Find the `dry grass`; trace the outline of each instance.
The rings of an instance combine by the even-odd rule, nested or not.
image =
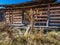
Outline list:
[[[32,33],[30,32],[25,35],[19,35],[18,30],[14,30],[10,29],[9,25],[8,28],[6,27],[2,29],[4,30],[0,32],[0,45],[60,45],[60,34],[59,36],[60,32],[57,32],[53,31],[46,34],[41,33],[43,34],[41,34],[42,36],[41,38],[40,36],[40,32],[37,33],[35,30],[34,33]]]

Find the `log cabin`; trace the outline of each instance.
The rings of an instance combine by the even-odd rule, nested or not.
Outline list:
[[[4,21],[6,22],[4,23],[11,24],[24,24],[28,25],[28,24],[32,23],[32,25],[34,25],[36,27],[56,27],[54,26],[59,27],[60,27],[60,2],[58,3],[59,2],[47,3],[41,3],[43,4],[36,2],[29,2],[25,3],[18,4],[8,5],[0,5],[0,7],[4,7],[5,8],[1,8],[0,11],[1,12],[3,13],[0,14],[2,18],[0,18],[0,20]],[[2,19],[3,19],[4,20],[2,20]]]

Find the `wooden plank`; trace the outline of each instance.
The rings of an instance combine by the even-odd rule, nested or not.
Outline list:
[[[55,18],[56,19],[60,18],[60,17],[49,17],[51,18]]]
[[[57,9],[55,8],[59,9],[58,8],[60,9],[60,6],[53,6],[55,7],[50,7],[50,9]]]

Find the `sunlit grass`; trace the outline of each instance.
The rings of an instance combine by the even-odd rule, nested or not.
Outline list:
[[[31,31],[27,33],[24,35],[20,35],[18,31],[18,29],[14,30],[10,29],[9,25],[8,28],[6,25],[2,30],[4,31],[0,31],[0,45],[60,45],[60,31],[56,32],[56,31],[47,32],[46,34],[42,33],[41,35],[43,36],[40,36],[40,32],[34,31],[32,34]]]

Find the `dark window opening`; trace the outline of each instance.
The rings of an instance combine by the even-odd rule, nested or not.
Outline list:
[[[1,12],[0,13],[0,21],[4,21],[5,19],[5,13]]]

